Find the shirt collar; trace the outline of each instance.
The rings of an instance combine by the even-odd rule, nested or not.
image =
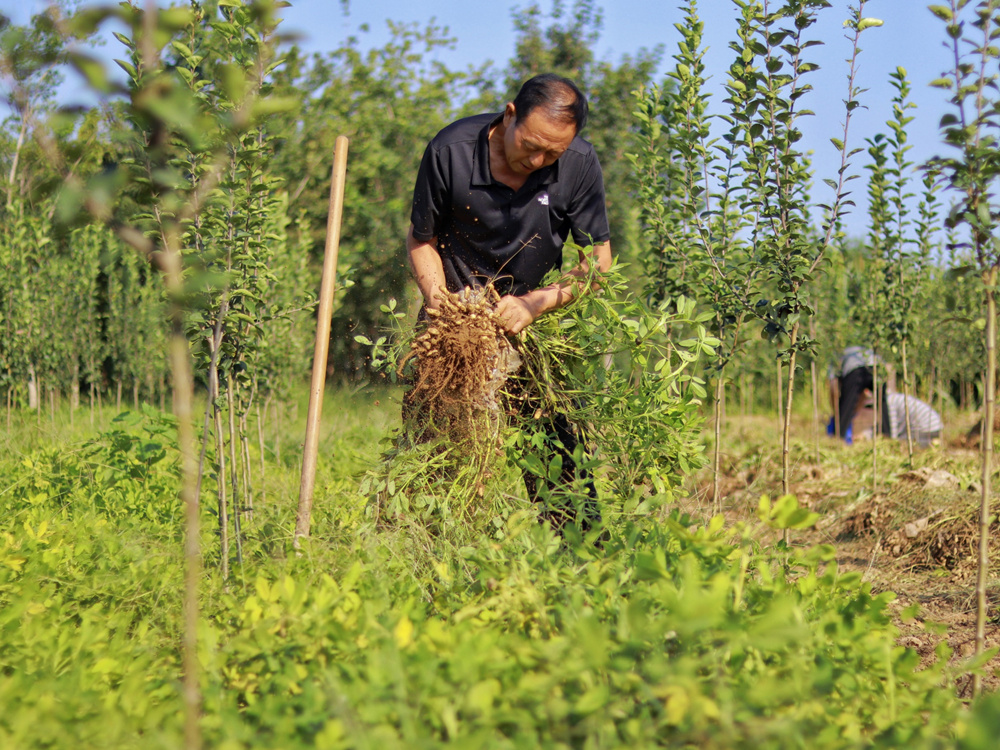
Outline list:
[[[493,184],[489,166],[489,133],[491,129],[502,121],[503,113],[499,113],[488,122],[479,133],[473,156],[472,185],[479,186],[488,186]],[[553,164],[531,173],[526,184],[530,183],[544,185],[552,184],[558,180],[559,159]]]

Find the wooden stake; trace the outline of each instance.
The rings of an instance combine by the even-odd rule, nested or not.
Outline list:
[[[294,536],[294,546],[298,550],[301,538],[309,535],[318,451],[319,429],[325,385],[331,323],[344,194],[348,145],[348,139],[342,135],[336,139],[332,174],[324,265],[321,285],[316,337],[303,457],[299,499]]]

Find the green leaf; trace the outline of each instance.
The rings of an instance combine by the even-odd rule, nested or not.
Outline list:
[[[67,56],[70,63],[86,80],[90,87],[100,93],[109,93],[116,89],[111,81],[103,64],[95,58],[78,52],[70,52]]]
[[[949,7],[941,5],[931,5],[928,9],[936,16],[942,20],[949,23],[953,21],[953,15],[952,11]]]

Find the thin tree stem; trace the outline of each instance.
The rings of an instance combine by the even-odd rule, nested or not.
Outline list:
[[[913,460],[913,450],[912,429],[909,405],[909,378],[907,358],[907,347],[905,338],[902,342],[901,354],[902,360],[905,428],[907,444],[908,460],[908,465],[912,468]]]
[[[721,441],[722,407],[723,400],[725,396],[724,387],[724,371],[720,369],[717,380],[714,409],[715,413],[715,423],[714,427],[715,439],[713,462],[713,476],[712,503],[713,513],[721,513],[721,503],[719,495],[719,479],[721,468]]]
[[[790,427],[792,412],[792,403],[794,395],[794,385],[796,358],[795,346],[797,342],[799,323],[795,323],[792,328],[789,347],[790,351],[789,368],[787,378],[786,398],[782,428],[782,492],[786,495],[790,493]]]
[[[982,275],[986,288],[986,340],[987,366],[985,376],[984,411],[981,439],[982,457],[979,552],[976,591],[977,600],[976,621],[976,640],[975,653],[978,657],[985,649],[985,629],[987,610],[986,592],[989,562],[989,545],[990,507],[996,387],[996,302],[995,289],[998,271],[995,264]],[[982,687],[980,673],[973,675],[973,693],[978,696]]]

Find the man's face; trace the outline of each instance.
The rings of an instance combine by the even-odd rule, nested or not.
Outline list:
[[[521,175],[526,175],[541,168],[552,164],[564,153],[576,135],[576,129],[574,123],[555,120],[547,116],[543,108],[539,107],[532,110],[526,118],[517,118],[513,103],[508,103],[504,113],[505,134],[503,143],[506,162],[512,171]]]

